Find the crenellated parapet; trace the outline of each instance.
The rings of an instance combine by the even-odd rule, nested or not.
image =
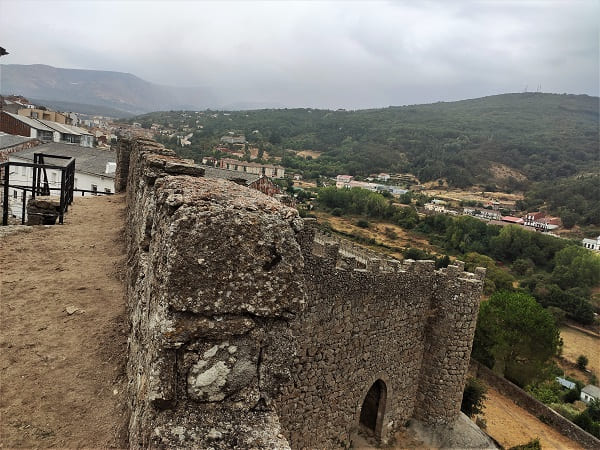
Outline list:
[[[177,158],[174,153],[153,141],[140,139],[119,141],[116,186],[127,193],[127,301],[131,327],[128,370],[131,408],[130,447],[205,448],[325,448],[348,447],[351,434],[361,426],[373,427],[371,431],[383,440],[413,416],[429,424],[452,423],[458,412],[470,352],[484,274],[483,268],[469,274],[459,262],[437,271],[433,261],[395,260],[318,230],[313,219],[300,219],[296,211],[267,196],[228,181],[204,178],[202,168]]]

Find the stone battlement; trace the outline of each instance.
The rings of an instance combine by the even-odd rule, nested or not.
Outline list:
[[[398,261],[357,247],[343,239],[317,232],[313,221],[300,219],[296,211],[256,191],[225,180],[203,178],[203,169],[178,159],[173,152],[150,140],[120,140],[117,149],[116,187],[127,192],[127,301],[131,326],[128,369],[131,414],[130,447],[263,448],[331,448],[349,446],[351,433],[361,427],[383,440],[411,417],[430,424],[450,424],[459,412],[463,386],[469,360],[484,271],[468,274],[460,262],[437,271],[432,261]]]

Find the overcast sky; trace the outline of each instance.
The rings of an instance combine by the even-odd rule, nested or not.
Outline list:
[[[11,53],[1,59],[4,64],[46,64],[58,67],[123,71],[159,84],[208,87],[223,103],[249,101],[292,106],[360,108],[454,100],[510,92],[535,91],[540,84],[543,92],[599,95],[599,31],[600,1],[418,1],[312,1],[298,2],[218,1],[58,1],[0,0],[0,44]]]

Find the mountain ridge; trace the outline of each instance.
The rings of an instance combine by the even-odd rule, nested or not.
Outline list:
[[[59,68],[42,64],[25,65],[13,64],[1,64],[0,92],[4,95],[18,94],[28,97],[46,100],[50,102],[62,102],[111,108],[121,112],[125,115],[140,114],[157,110],[172,109],[204,109],[218,105],[216,96],[206,87],[185,87],[167,86],[149,82],[131,73],[113,71]]]

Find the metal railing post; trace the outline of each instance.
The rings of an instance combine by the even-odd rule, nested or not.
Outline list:
[[[32,199],[34,199],[36,195],[37,174],[37,169],[34,165],[33,169],[32,186]],[[35,153],[34,155],[34,164],[38,163],[37,162],[37,159]]]
[[[8,224],[8,210],[9,204],[8,206],[9,198],[9,164],[4,165],[4,179],[3,212],[2,225],[4,226]]]
[[[64,213],[66,208],[65,205],[66,196],[65,181],[65,171],[61,169],[61,182],[60,201],[59,222],[59,224],[63,224]]]
[[[26,208],[26,204],[27,190],[25,189],[23,189],[22,194],[22,213],[21,224],[24,225],[25,223]]]

